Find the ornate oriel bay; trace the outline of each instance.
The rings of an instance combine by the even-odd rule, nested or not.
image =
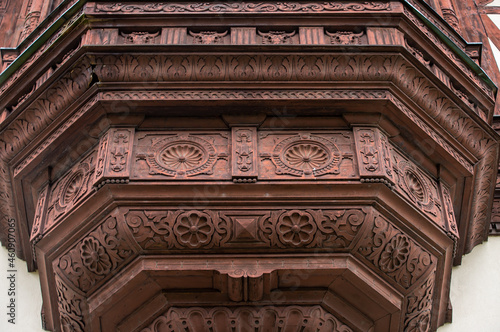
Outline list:
[[[47,1],[26,1],[26,15],[19,48],[3,50],[1,59],[5,69],[0,80],[0,180],[0,217],[17,216],[18,256],[26,260],[30,269],[40,270],[45,328],[52,331],[236,331],[247,329],[266,332],[299,328],[318,331],[434,331],[450,319],[449,289],[452,266],[487,237],[498,158],[499,139],[490,126],[497,88],[482,70],[481,45],[462,40],[460,19],[450,4],[434,12],[418,1],[311,1],[177,2]],[[53,14],[42,21],[40,17],[53,10]],[[7,235],[0,231],[3,244]]]

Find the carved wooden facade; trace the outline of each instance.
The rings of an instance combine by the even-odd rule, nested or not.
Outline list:
[[[35,29],[30,28],[37,11],[30,6],[19,47],[2,52],[6,69],[0,76],[0,108],[4,110],[0,127],[0,211],[3,219],[15,218],[19,240],[18,255],[40,271],[45,327],[53,331],[275,331],[297,328],[325,331],[432,331],[450,319],[449,286],[452,266],[488,236],[497,173],[499,138],[491,126],[497,88],[481,68],[480,45],[464,41],[453,1],[442,1],[439,16],[421,1],[391,1],[275,2],[144,2],[64,1]]]

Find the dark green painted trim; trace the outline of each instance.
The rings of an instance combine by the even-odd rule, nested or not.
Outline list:
[[[30,45],[26,49],[23,53],[18,56],[0,75],[0,85],[2,84],[30,58],[51,36],[81,8],[86,4],[87,0],[79,0],[70,8],[45,31]],[[429,20],[417,9],[406,0],[400,0],[413,12],[449,47],[454,51],[457,56],[461,59],[484,81],[493,89],[494,94],[496,94],[498,89],[493,82],[480,66],[479,66],[449,38],[444,34]]]
[[[406,0],[402,0],[404,4],[410,8],[414,14],[423,21],[425,25],[431,29],[447,46],[451,48],[454,53],[470,67],[487,85],[493,89],[493,93],[496,95],[498,89],[494,82],[490,78],[479,65],[478,65],[458,46],[447,36],[437,27],[424,15],[422,13]]]

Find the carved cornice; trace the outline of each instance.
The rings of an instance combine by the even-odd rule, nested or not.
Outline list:
[[[224,2],[202,3],[159,3],[100,4],[96,3],[93,9],[95,13],[281,13],[310,13],[355,11],[391,11],[391,3],[378,1],[364,2],[359,1],[345,2],[336,1],[330,2],[318,2],[314,3],[302,2],[279,2],[263,1],[261,2],[246,2],[230,3]]]

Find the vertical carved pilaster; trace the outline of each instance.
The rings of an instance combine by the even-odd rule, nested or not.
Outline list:
[[[127,182],[130,176],[130,167],[134,136],[134,129],[128,128],[114,128],[111,129],[101,137],[95,174],[94,183],[95,186],[100,186],[106,182],[117,183],[122,183]]]
[[[256,28],[248,28],[246,27],[242,28],[238,28],[235,27],[231,28],[231,44],[235,45],[252,44],[257,44],[257,35]]]
[[[35,212],[35,215],[32,227],[30,240],[32,247],[33,252],[33,256],[36,260],[35,244],[42,238],[43,232],[43,228],[45,223],[46,213],[48,202],[49,189],[49,185],[47,183],[42,189],[39,194]]]
[[[187,42],[187,28],[163,28],[162,30],[160,43],[163,44],[186,44]]]
[[[389,185],[394,184],[394,179],[393,170],[389,147],[389,143],[386,135],[376,128],[369,128],[356,127],[354,130],[359,171],[362,181],[379,182],[383,182]]]
[[[299,38],[300,44],[308,44],[321,45],[325,44],[325,35],[324,28],[322,27],[300,27],[299,30]]]
[[[447,233],[454,237],[456,240],[459,238],[459,234],[455,216],[454,212],[453,205],[449,189],[444,183],[440,182],[440,185],[439,183],[442,198],[443,206],[443,220],[444,218]]]
[[[257,147],[257,131],[255,127],[232,127],[232,173],[233,181],[238,182],[255,182],[258,175],[257,156],[258,156]]]

